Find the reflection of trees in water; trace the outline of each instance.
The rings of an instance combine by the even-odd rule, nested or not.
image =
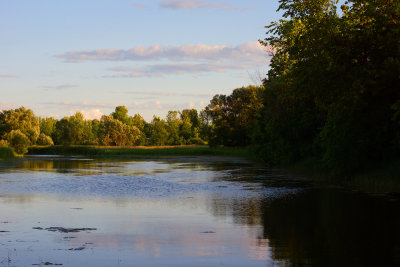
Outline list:
[[[28,161],[23,161],[19,164],[18,168],[31,170],[36,171],[54,171],[62,173],[68,173],[75,169],[83,170],[86,169],[91,168],[89,164],[87,162],[78,160],[26,160]]]
[[[295,266],[311,265],[316,266],[383,266],[399,266],[400,262],[399,252],[400,244],[400,230],[399,203],[389,203],[375,199],[366,196],[329,190],[318,190],[298,195],[293,199],[277,199],[267,203],[263,203],[263,213],[264,237],[269,239],[273,258],[279,260],[288,260]]]
[[[10,203],[8,204],[15,203],[22,204],[26,203],[30,203],[33,201],[34,197],[35,196],[29,195],[21,194],[19,195],[12,195],[2,196],[1,200],[5,203]]]
[[[399,212],[400,204],[353,193],[348,193],[325,189],[327,190],[312,190],[301,193],[294,197],[286,197],[273,199],[251,198],[236,199],[228,198],[209,199],[212,214],[217,217],[228,217],[232,216],[235,223],[245,225],[262,225],[263,231],[259,238],[259,246],[265,246],[266,239],[271,250],[272,259],[291,266],[400,266],[400,216]]]

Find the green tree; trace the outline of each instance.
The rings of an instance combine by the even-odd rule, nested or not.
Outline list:
[[[68,117],[65,117],[60,120],[56,122],[56,127],[55,125],[56,130],[54,134],[53,134],[55,138],[52,140],[58,145],[71,145],[72,143],[72,137],[71,130]]]
[[[8,139],[7,136],[14,130],[18,130],[27,137],[28,137],[30,144],[35,144],[38,137],[40,133],[39,120],[34,114],[32,110],[23,107],[17,108],[19,109],[3,110],[0,114],[0,139]]]
[[[156,116],[153,116],[153,119],[149,126],[150,137],[150,141],[149,141],[151,145],[161,146],[166,145],[167,142],[169,137],[169,134],[167,130],[167,125],[165,121]]]
[[[102,145],[115,146],[131,146],[135,145],[136,141],[140,136],[140,130],[136,127],[127,125],[123,123],[119,120],[114,119],[112,116],[107,116],[103,115],[100,121],[99,130],[99,141]]]
[[[179,134],[179,130],[181,123],[181,121],[178,116],[178,111],[168,111],[166,122],[166,129],[168,133],[168,139],[167,144],[172,145],[178,145],[182,144],[183,141]]]
[[[85,137],[85,121],[82,113],[77,111],[74,115],[70,116],[68,121],[69,123],[70,132],[71,138],[71,144],[76,145],[77,145],[85,143],[84,141]],[[86,135],[87,137],[87,132]]]
[[[336,174],[349,174],[365,166],[389,159],[399,154],[399,147],[394,145],[399,131],[399,126],[395,118],[400,96],[399,54],[400,50],[400,1],[366,0],[347,1],[342,7],[342,17],[336,13],[336,1],[321,0],[315,1],[289,0],[280,0],[280,8],[285,18],[268,26],[267,38],[262,43],[269,46],[273,52],[269,72],[264,84],[266,88],[263,100],[264,105],[254,136],[256,150],[268,161],[278,163],[298,161],[310,157],[321,158],[324,166]]]
[[[208,106],[205,109],[205,111],[212,122],[210,130],[209,143],[211,145],[240,146],[246,146],[250,144],[251,138],[251,133],[254,128],[255,119],[256,119],[262,106],[262,94],[265,87],[249,86],[233,90],[232,94],[228,96],[224,95],[215,95]]]
[[[53,141],[51,137],[46,135],[43,133],[41,133],[38,138],[37,141],[37,145],[43,145],[45,146],[54,145]]]
[[[39,118],[40,133],[42,133],[48,136],[53,137],[54,134],[56,129],[55,126],[57,122],[57,120],[51,117],[44,118],[40,117]]]
[[[115,110],[111,115],[114,119],[118,120],[125,124],[129,124],[128,121],[129,121],[128,110],[125,106],[117,106],[115,109]]]
[[[17,153],[22,155],[28,152],[28,148],[30,145],[30,141],[28,137],[20,130],[19,129],[17,130],[12,130],[8,135],[8,140],[10,145],[14,150]]]

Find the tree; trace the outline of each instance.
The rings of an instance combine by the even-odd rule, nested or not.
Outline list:
[[[165,120],[163,120],[156,116],[153,116],[153,119],[149,126],[150,138],[150,143],[151,145],[162,146],[166,144],[168,140],[169,134],[167,130],[167,126]]]
[[[168,111],[166,122],[166,129],[168,133],[168,139],[167,144],[172,145],[178,145],[182,144],[182,140],[183,141],[179,135],[179,130],[181,122],[181,121],[178,116],[178,111]]]
[[[28,137],[18,129],[19,130],[13,130],[9,133],[8,138],[9,143],[12,148],[13,148],[15,152],[22,155],[28,152],[28,148],[30,145],[30,141]]]
[[[37,141],[37,145],[43,145],[45,146],[54,145],[53,141],[50,136],[48,136],[43,133],[41,133],[38,138]]]
[[[52,117],[45,118],[39,117],[40,134],[41,133],[42,133],[48,136],[53,137],[54,134],[56,130],[55,126],[57,122],[57,120]]]
[[[84,141],[85,135],[84,137],[85,131],[85,121],[82,113],[77,111],[74,115],[70,116],[68,121],[69,123],[70,132],[71,138],[71,142],[73,145],[77,145],[85,143]]]
[[[140,131],[137,127],[124,124],[120,121],[115,119],[111,116],[107,116],[103,115],[100,121],[99,130],[99,141],[102,145],[115,146],[131,146],[135,145],[136,141],[140,136]]]
[[[208,106],[204,110],[212,121],[209,139],[209,145],[242,146],[246,146],[250,144],[251,138],[251,133],[254,128],[254,123],[262,106],[262,95],[264,88],[255,86],[248,86],[233,90],[232,94],[228,96],[224,95],[215,95]]]
[[[267,78],[264,83],[266,89],[263,98],[264,104],[254,137],[259,142],[254,146],[262,157],[272,163],[284,163],[297,161],[311,157],[322,159],[323,166],[337,174],[350,174],[365,166],[399,155],[399,147],[394,145],[399,131],[399,125],[395,123],[396,108],[400,98],[400,65],[399,61],[400,45],[400,1],[360,0],[348,1],[342,7],[343,16],[336,14],[336,1],[322,0],[311,1],[295,0],[280,0],[280,8],[285,18],[268,26],[268,36],[262,43],[274,51]]]
[[[30,144],[35,144],[38,137],[40,133],[39,120],[34,114],[33,111],[24,107],[17,108],[19,109],[3,110],[0,114],[0,139],[8,139],[7,136],[14,130],[19,130],[23,134],[29,139]]]
[[[115,108],[115,112],[114,112],[110,115],[115,119],[120,121],[125,124],[128,124],[129,118],[128,113],[128,109],[124,106],[118,106]]]
[[[53,141],[58,145],[71,145],[72,143],[72,137],[71,130],[68,117],[65,117],[58,121],[57,122],[55,126],[56,130],[54,134],[55,139],[54,137]]]

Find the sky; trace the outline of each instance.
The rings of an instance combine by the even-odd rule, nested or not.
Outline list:
[[[0,110],[24,106],[31,109],[39,116],[61,118],[81,111],[87,119],[99,118],[103,114],[108,115],[119,105],[127,106],[130,116],[139,113],[149,122],[155,114],[163,119],[169,110],[178,110],[193,108],[200,110],[205,107],[215,94],[230,94],[233,89],[259,82],[258,76],[264,76],[268,69],[269,59],[265,47],[259,46],[258,39],[265,39],[266,25],[281,18],[277,11],[279,0],[113,0],[0,0]]]

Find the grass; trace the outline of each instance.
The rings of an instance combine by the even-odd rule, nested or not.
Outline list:
[[[143,156],[219,156],[240,157],[249,158],[250,154],[248,150],[244,148],[211,148],[207,146],[176,146],[144,147],[115,147],[93,146],[46,146],[44,147],[37,146],[29,148],[28,154],[51,155],[79,155],[107,157],[110,156],[130,156],[134,157]]]
[[[16,157],[17,156],[13,150],[12,148],[8,147],[0,147],[0,160],[3,159],[12,159]]]

